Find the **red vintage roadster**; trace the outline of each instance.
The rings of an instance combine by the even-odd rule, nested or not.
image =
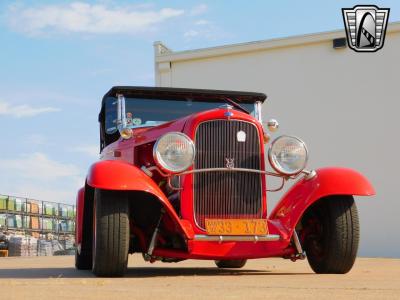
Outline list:
[[[294,260],[307,258],[315,273],[347,273],[352,267],[356,257],[359,239],[359,225],[357,209],[352,195],[363,196],[375,195],[374,189],[365,177],[354,170],[343,168],[326,168],[306,170],[308,151],[304,142],[298,138],[282,135],[271,142],[267,131],[274,131],[279,127],[276,119],[262,123],[261,108],[266,96],[260,93],[191,89],[140,87],[113,87],[103,98],[99,116],[100,128],[100,160],[91,166],[84,186],[77,194],[76,269],[91,269],[96,276],[123,276],[126,271],[129,253],[141,253],[146,261],[176,262],[188,259],[201,259],[214,260],[218,268],[239,268],[244,266],[247,259],[277,257]],[[267,216],[267,192],[279,190],[290,180],[296,180],[271,213]],[[282,184],[274,187],[267,185],[266,176],[278,177]],[[265,154],[272,169],[266,167]]]

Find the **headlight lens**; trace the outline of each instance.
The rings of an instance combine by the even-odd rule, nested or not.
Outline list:
[[[189,137],[182,133],[178,132],[174,132],[172,133],[168,133],[160,137],[155,144],[153,150],[154,158],[158,166],[165,170],[175,173],[181,172],[185,170],[190,167],[193,163],[195,154],[195,147],[193,141]]]
[[[304,142],[296,137],[288,136],[280,136],[273,141],[270,146],[268,155],[269,159],[272,166],[277,172],[282,173],[286,175],[295,175],[301,172],[305,167],[307,163],[308,157],[308,153],[307,148]]]

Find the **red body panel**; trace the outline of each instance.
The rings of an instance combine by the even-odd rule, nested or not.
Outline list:
[[[289,230],[291,235],[295,227],[306,209],[317,200],[330,195],[347,195],[370,196],[375,194],[375,190],[366,178],[361,174],[355,170],[344,168],[326,168],[318,169],[316,176],[308,180],[304,178],[295,183],[292,187],[283,197],[271,213],[269,219],[278,221],[284,227]]]
[[[287,256],[295,252],[290,242],[293,231],[305,210],[316,201],[325,196],[337,194],[362,195],[373,195],[375,191],[367,179],[357,172],[349,169],[335,168],[318,169],[316,176],[309,180],[301,179],[288,191],[273,211],[268,219],[269,234],[280,234],[281,240],[273,242],[207,242],[194,240],[194,234],[206,234],[195,225],[193,209],[193,175],[182,176],[181,183],[184,188],[181,194],[181,219],[177,214],[164,193],[153,179],[144,173],[139,167],[154,165],[151,154],[148,158],[143,158],[144,152],[136,156],[135,148],[149,146],[145,152],[149,152],[155,140],[165,133],[173,131],[183,132],[193,139],[199,123],[209,120],[228,119],[225,109],[215,109],[195,114],[152,128],[135,129],[133,138],[126,140],[121,139],[105,148],[102,153],[102,160],[92,165],[87,176],[87,184],[93,188],[126,191],[142,191],[152,194],[159,200],[174,223],[176,230],[184,237],[187,242],[188,251],[155,248],[154,255],[162,257],[208,259],[225,259],[256,258],[276,256]],[[245,121],[253,124],[258,128],[260,135],[261,157],[264,157],[263,129],[261,124],[251,116],[236,110],[232,110],[233,114],[232,119]],[[77,229],[76,238],[78,245],[81,238],[85,190],[81,189],[78,193],[77,202]],[[263,179],[263,217],[267,218],[267,206],[266,183]],[[143,160],[140,165],[134,165],[138,158]],[[261,169],[265,171],[265,162],[261,161]]]
[[[142,191],[149,193],[157,197],[160,202],[166,210],[167,214],[171,217],[180,228],[183,233],[188,237],[193,237],[193,232],[187,224],[181,225],[181,222],[174,209],[164,194],[153,180],[137,167],[125,162],[119,161],[104,160],[96,163],[91,166],[87,179],[87,184],[93,188],[111,190]]]
[[[189,136],[193,141],[195,138],[195,133],[197,128],[200,123],[210,120],[229,119],[225,114],[227,110],[223,109],[215,109],[208,111],[199,113],[188,119],[183,132]],[[259,134],[261,149],[261,157],[264,157],[263,127],[258,121],[248,114],[234,110],[231,119],[245,121],[251,123],[256,126],[260,134]],[[193,175],[188,175],[182,178],[182,185],[184,188],[181,195],[182,199],[193,199]],[[193,200],[188,201],[182,201],[182,217],[190,221],[192,224],[195,224],[194,213]],[[262,216],[266,218],[267,207],[265,175],[263,178],[262,182],[263,198]],[[194,232],[200,234],[204,234],[205,232],[196,226],[194,225]],[[265,162],[263,159],[260,163],[261,169],[265,171]]]
[[[228,259],[255,258],[279,256],[287,256],[295,252],[293,248],[289,246],[293,231],[307,208],[321,198],[331,195],[347,195],[370,196],[375,194],[375,190],[366,178],[356,171],[344,168],[324,168],[316,171],[317,175],[313,178],[309,180],[301,179],[286,193],[268,218],[268,226],[271,234],[280,234],[281,240],[277,242],[261,242],[257,243],[245,242],[236,242],[226,243],[195,241],[191,242],[191,253],[167,251],[163,249],[158,249],[155,253],[161,256],[168,256],[182,258],[211,259],[219,259],[223,258]]]

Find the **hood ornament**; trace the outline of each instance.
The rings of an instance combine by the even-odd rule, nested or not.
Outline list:
[[[234,107],[228,104],[221,104],[223,105],[219,106],[219,108],[228,110],[224,113],[224,116],[228,118],[228,119],[234,115],[232,111],[231,111],[233,108]]]

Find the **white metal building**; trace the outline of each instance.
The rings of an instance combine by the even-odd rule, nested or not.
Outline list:
[[[400,136],[400,22],[389,24],[383,49],[374,53],[357,53],[346,47],[333,48],[333,40],[339,41],[346,36],[344,30],[216,47],[212,48],[177,52],[171,50],[159,42],[155,42],[155,77],[157,86],[225,89],[264,92],[269,96],[263,107],[263,119],[276,118],[280,123],[280,129],[275,135],[286,133],[298,136],[305,140],[308,145],[310,153],[309,169],[334,165],[354,168],[365,174],[372,182],[378,194],[371,198],[356,198],[360,213],[362,234],[359,255],[376,256],[391,256],[400,257],[400,197],[398,196],[400,163]],[[278,195],[270,195],[269,210],[276,203]]]

